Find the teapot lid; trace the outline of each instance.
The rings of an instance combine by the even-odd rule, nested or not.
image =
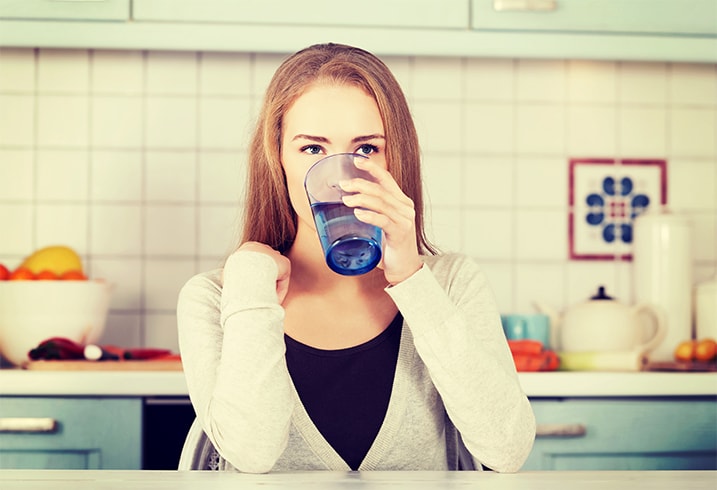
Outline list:
[[[598,291],[595,295],[590,298],[592,300],[613,300],[614,298],[606,294],[604,286],[599,286]]]

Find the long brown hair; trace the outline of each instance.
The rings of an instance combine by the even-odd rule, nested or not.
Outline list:
[[[247,186],[241,242],[252,241],[262,242],[283,253],[291,247],[295,238],[297,218],[290,201],[280,156],[282,119],[293,102],[313,83],[319,80],[358,86],[375,99],[383,122],[386,140],[386,158],[388,169],[404,193],[414,202],[417,245],[420,253],[436,253],[436,249],[429,243],[424,231],[422,187],[420,168],[420,152],[416,130],[403,92],[387,66],[374,55],[362,49],[339,44],[330,43],[310,46],[288,57],[276,71],[267,89],[249,151]]]

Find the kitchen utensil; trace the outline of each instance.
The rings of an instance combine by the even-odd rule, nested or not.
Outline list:
[[[544,314],[532,314],[526,315],[512,314],[501,315],[502,324],[505,335],[508,340],[519,340],[528,339],[540,341],[546,350],[550,348],[550,320],[548,316]]]
[[[27,353],[41,342],[49,338],[59,336],[84,344],[96,342],[104,331],[112,288],[111,284],[98,280],[88,281],[0,281],[0,354],[12,364],[20,366],[30,361]]]
[[[560,361],[560,369],[570,371],[640,371],[646,366],[647,360],[647,356],[642,349],[634,349],[630,351],[598,352],[562,352],[558,354]]]
[[[681,342],[692,338],[692,261],[689,222],[683,217],[664,210],[657,212],[648,212],[637,217],[634,226],[633,261],[634,293],[637,302],[649,304],[664,311],[666,332],[663,340],[657,344],[650,354],[650,361],[672,361],[675,347]]]
[[[661,342],[665,334],[664,319],[658,310],[645,303],[628,306],[621,303],[606,294],[604,287],[600,286],[596,295],[586,301],[568,308],[561,317],[554,309],[536,302],[537,308],[551,318],[551,327],[557,329],[560,346],[558,350],[562,352],[620,352],[635,351],[643,353],[650,351]],[[644,340],[642,334],[643,318],[651,319],[654,327],[650,339]]]
[[[708,281],[698,284],[695,289],[695,336],[697,339],[710,338],[717,340],[717,277]]]

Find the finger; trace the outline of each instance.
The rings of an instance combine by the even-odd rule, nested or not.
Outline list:
[[[384,168],[369,159],[357,158],[354,162],[356,167],[369,173],[376,181],[380,185],[389,190],[402,192],[392,175]]]

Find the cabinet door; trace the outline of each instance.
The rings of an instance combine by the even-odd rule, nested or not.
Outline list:
[[[141,398],[102,398],[98,399],[82,398],[18,397],[3,397],[0,401],[0,469],[141,469]]]
[[[0,19],[50,19],[81,20],[104,20],[125,21],[129,19],[130,7],[130,0],[79,0],[69,1],[47,0],[0,0]]]
[[[711,397],[678,399],[569,399],[561,400],[531,399],[539,429],[534,448],[523,469],[531,470],[717,470],[717,398]]]
[[[713,0],[472,0],[472,25],[474,29],[489,30],[493,29],[510,30],[604,33],[675,34],[684,35],[717,35],[717,2]]]
[[[419,27],[454,28],[467,29],[469,0],[364,0],[348,4],[343,8],[334,0],[188,0],[180,2],[173,0],[133,0],[133,18],[137,21],[163,21],[286,24],[308,26]]]

